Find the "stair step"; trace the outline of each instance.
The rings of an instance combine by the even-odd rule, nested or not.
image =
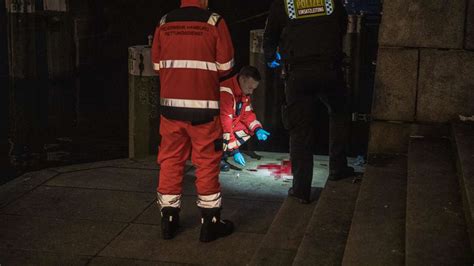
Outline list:
[[[292,197],[288,197],[282,205],[273,222],[259,247],[252,258],[250,265],[291,265],[293,262],[309,221],[317,203],[315,201],[310,204],[302,204]]]
[[[342,265],[403,265],[405,256],[404,252],[405,232],[406,190],[406,164],[407,160],[405,156],[394,156],[370,161],[372,162],[367,166],[360,189],[344,254]]]
[[[340,265],[342,260],[354,210],[356,201],[360,186],[358,183],[353,184],[351,179],[346,179],[336,182],[328,181],[319,199],[299,248],[293,264],[297,266],[304,265]]]
[[[453,134],[454,144],[456,148],[457,158],[458,174],[460,178],[461,190],[462,191],[465,215],[467,221],[471,244],[472,253],[474,254],[474,124],[453,124]]]
[[[457,177],[450,143],[448,139],[411,139],[409,147],[408,160],[406,227],[406,265],[467,265],[471,262],[471,252],[463,210],[459,184]]]

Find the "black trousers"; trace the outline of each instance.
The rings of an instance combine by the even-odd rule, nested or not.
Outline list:
[[[285,89],[286,105],[282,107],[283,122],[289,131],[290,137],[290,156],[292,164],[293,180],[293,194],[298,197],[304,199],[310,199],[313,171],[313,151],[315,144],[315,133],[317,126],[315,122],[316,113],[315,108],[317,104],[323,104],[327,107],[329,115],[329,138],[330,173],[337,173],[347,166],[346,151],[346,147],[349,135],[350,115],[349,111],[347,90],[342,77],[342,73],[325,73],[317,70],[311,69],[294,70],[290,70],[286,78]]]

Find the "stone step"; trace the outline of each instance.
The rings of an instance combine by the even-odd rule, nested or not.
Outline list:
[[[457,162],[458,174],[460,182],[463,199],[463,204],[470,237],[472,252],[474,255],[474,124],[453,124],[453,140],[457,155]]]
[[[412,138],[409,145],[408,160],[406,226],[406,265],[467,265],[472,263],[471,251],[463,209],[459,185],[455,169],[455,163],[453,159],[451,145],[448,139],[416,139]]]
[[[297,266],[306,265],[339,265],[341,264],[355,206],[360,186],[359,183],[353,183],[351,179],[345,179],[337,182],[328,181],[325,188],[322,192],[307,228],[304,236],[297,253],[293,265]]]
[[[250,265],[292,265],[298,249],[305,233],[308,223],[318,202],[314,201],[310,204],[302,204],[297,200],[289,196],[284,202],[281,207],[260,245],[254,254],[251,261]]]
[[[366,169],[360,189],[344,254],[342,265],[403,265],[405,256],[404,252],[405,232],[406,188],[406,164],[407,160],[404,155],[372,159]]]

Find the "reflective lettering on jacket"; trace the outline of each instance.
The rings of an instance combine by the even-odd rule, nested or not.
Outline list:
[[[334,0],[285,0],[285,4],[287,13],[290,19],[300,19],[314,17],[331,15],[334,11]]]

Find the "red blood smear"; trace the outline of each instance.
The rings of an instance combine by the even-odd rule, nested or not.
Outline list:
[[[281,179],[283,175],[284,176],[292,176],[291,167],[291,162],[288,160],[284,160],[279,164],[266,164],[260,165],[256,168],[259,169],[264,169],[270,171],[271,173],[275,178],[276,179]]]

